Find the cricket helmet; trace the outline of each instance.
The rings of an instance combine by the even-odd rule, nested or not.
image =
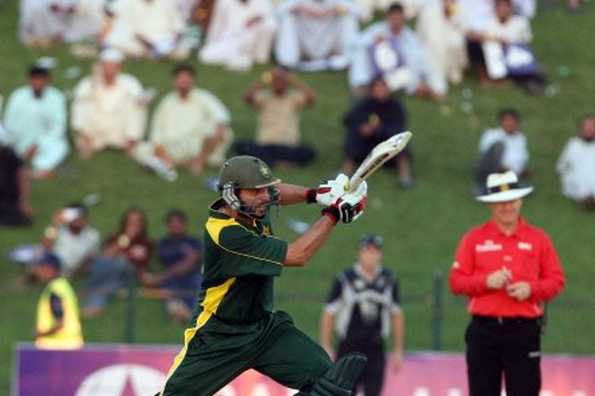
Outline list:
[[[279,202],[279,190],[274,186],[282,182],[281,180],[274,177],[270,168],[265,162],[256,157],[245,155],[233,157],[226,161],[222,167],[219,176],[218,188],[224,201],[233,209],[249,217],[258,217],[249,203],[242,202],[239,197],[239,190],[244,189],[255,189],[268,188],[270,199],[265,205],[268,206],[277,205]]]

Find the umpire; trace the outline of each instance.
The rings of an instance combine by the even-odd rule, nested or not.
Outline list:
[[[321,345],[333,356],[334,352],[331,346],[333,326],[339,338],[337,359],[351,352],[362,352],[368,359],[368,363],[358,383],[363,386],[365,396],[377,396],[381,394],[384,378],[384,370],[386,362],[384,342],[393,328],[394,350],[393,362],[395,371],[401,368],[403,359],[403,351],[404,317],[400,306],[399,285],[391,271],[381,265],[383,254],[382,249],[383,239],[378,235],[366,235],[360,241],[357,262],[354,266],[340,273],[335,277],[321,321]]]
[[[487,181],[487,194],[477,197],[478,201],[487,203],[491,213],[491,220],[469,231],[460,241],[450,276],[450,286],[453,293],[467,295],[469,299],[468,309],[473,317],[465,333],[468,382],[470,396],[500,396],[504,375],[507,396],[539,396],[541,385],[540,358],[541,354],[540,340],[544,304],[561,292],[564,285],[564,275],[555,249],[550,239],[544,231],[527,223],[520,215],[524,197],[532,192],[532,187],[520,188],[515,172],[489,174]]]

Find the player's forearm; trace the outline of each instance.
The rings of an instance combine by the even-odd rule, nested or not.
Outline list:
[[[278,185],[280,195],[281,205],[288,205],[307,202],[308,194],[310,189],[301,186],[283,183]]]
[[[314,224],[310,229],[289,245],[284,263],[285,266],[293,266],[300,267],[305,266],[310,259],[322,246],[326,241],[331,233],[335,225],[335,221],[328,216],[324,216]]]
[[[322,315],[321,321],[320,334],[320,342],[322,346],[326,349],[331,347],[332,341],[332,332],[334,321],[333,315],[325,311]]]
[[[404,349],[404,316],[402,312],[398,312],[393,314],[393,321],[394,343],[394,351],[397,353],[403,353]]]

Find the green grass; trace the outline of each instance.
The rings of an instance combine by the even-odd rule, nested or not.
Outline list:
[[[590,4],[584,13],[572,16],[557,8],[542,12],[534,22],[535,49],[551,81],[560,91],[555,97],[529,97],[514,87],[482,88],[469,79],[460,87],[453,90],[443,106],[407,98],[411,129],[416,132],[413,142],[417,188],[407,194],[396,188],[395,176],[385,171],[375,176],[370,184],[370,205],[364,217],[354,225],[339,226],[327,244],[306,269],[287,269],[277,283],[277,307],[291,313],[299,326],[315,337],[322,303],[333,274],[353,261],[356,241],[362,233],[373,232],[386,236],[386,264],[400,276],[407,319],[407,348],[411,350],[431,348],[431,295],[433,274],[437,271],[448,272],[457,241],[468,228],[487,219],[487,210],[472,200],[470,193],[470,169],[476,158],[476,145],[481,132],[494,124],[496,111],[503,106],[516,106],[524,116],[523,129],[529,138],[536,193],[526,201],[525,213],[530,221],[542,227],[551,235],[565,266],[568,286],[563,296],[549,306],[550,324],[543,342],[545,352],[595,353],[592,334],[595,325],[592,286],[595,281],[595,268],[592,257],[595,237],[594,214],[585,212],[561,196],[554,166],[563,144],[574,132],[577,117],[593,109],[595,52],[590,51],[590,29],[595,12]],[[177,182],[171,184],[146,173],[120,153],[107,151],[86,163],[73,154],[67,161],[64,174],[55,180],[34,183],[32,201],[37,219],[33,228],[20,230],[0,229],[0,324],[0,394],[8,390],[13,350],[16,341],[31,341],[37,299],[40,289],[18,289],[13,284],[21,269],[4,260],[6,251],[17,244],[38,240],[53,211],[62,205],[92,192],[102,195],[102,203],[92,210],[92,221],[104,234],[114,230],[121,212],[134,203],[148,212],[151,236],[157,238],[164,233],[162,218],[167,208],[177,206],[191,213],[194,232],[198,234],[206,216],[206,207],[215,195],[203,187],[204,178],[216,174],[214,169],[197,178],[184,173]],[[336,171],[340,167],[343,130],[339,120],[349,104],[346,77],[343,73],[320,73],[301,76],[317,90],[319,102],[315,108],[304,113],[302,127],[306,141],[315,144],[322,155],[316,165],[304,170],[278,173],[284,180],[309,186]],[[15,37],[18,5],[16,0],[5,1],[0,3],[0,90],[5,97],[15,88],[25,82],[24,72],[32,60],[43,55],[55,56],[60,62],[53,82],[69,92],[77,81],[63,78],[64,69],[76,65],[88,72],[91,63],[74,60],[65,47],[50,52],[34,51],[22,47]],[[252,137],[256,118],[241,101],[241,93],[264,68],[247,73],[230,73],[214,68],[199,66],[199,84],[217,94],[232,112],[234,130],[239,137]],[[167,322],[160,302],[140,299],[137,304],[136,341],[140,343],[181,343],[183,329]],[[124,337],[125,304],[118,300],[102,318],[83,321],[85,337],[88,342],[120,342]],[[446,295],[444,317],[444,349],[463,350],[462,334],[467,318],[462,300]],[[143,84],[157,88],[161,96],[169,90],[169,74],[172,64],[165,62],[128,62],[124,68],[139,77]],[[291,239],[296,236],[286,225],[290,217],[312,222],[319,216],[316,208],[306,206],[282,209],[276,224],[281,237]],[[473,91],[474,114],[464,113],[461,108],[463,87]],[[560,66],[570,67],[570,76],[559,75]]]

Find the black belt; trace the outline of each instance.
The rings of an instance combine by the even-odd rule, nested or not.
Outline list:
[[[491,316],[473,315],[473,320],[482,323],[492,323],[502,325],[527,324],[541,324],[542,320],[542,317],[531,318],[523,317],[497,317]]]

